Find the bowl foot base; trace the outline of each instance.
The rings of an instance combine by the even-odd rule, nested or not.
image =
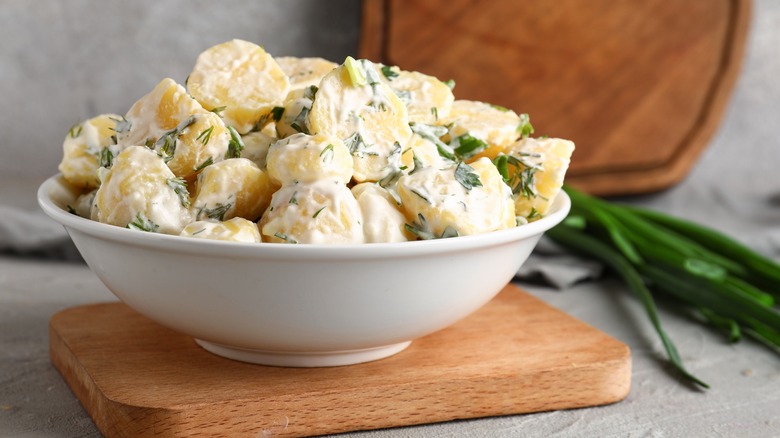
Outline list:
[[[412,343],[410,341],[374,348],[354,350],[315,352],[294,352],[280,351],[258,350],[227,346],[198,339],[194,339],[197,344],[213,354],[235,360],[263,365],[287,367],[327,367],[357,364],[382,359],[396,354],[407,348]]]

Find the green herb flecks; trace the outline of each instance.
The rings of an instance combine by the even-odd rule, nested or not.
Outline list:
[[[210,127],[202,131],[195,139],[201,141],[202,145],[207,145],[209,141],[214,128],[213,126]]]
[[[414,194],[423,200],[430,205],[433,205],[433,203],[429,197],[422,193],[418,190],[410,188],[409,190]]]
[[[117,133],[126,133],[130,131],[132,127],[132,123],[123,116],[119,119],[111,117],[110,119],[115,122],[115,126],[112,128],[108,128]]]
[[[392,81],[394,79],[399,76],[399,73],[395,72],[392,68],[391,66],[384,65],[380,68],[382,73],[388,81]]]
[[[298,241],[287,235],[283,233],[279,232],[274,232],[274,236],[282,240],[287,243],[294,244],[298,244]]]
[[[257,132],[263,130],[269,123],[273,122],[278,123],[282,118],[285,111],[285,107],[279,106],[274,106],[269,112],[262,115],[255,123],[250,131],[251,132]]]
[[[115,126],[109,129],[115,132],[115,134],[111,135],[111,139],[114,145],[118,143],[118,134],[127,133],[131,130],[132,124],[131,122],[127,120],[123,115],[120,119],[110,117],[110,121],[111,120],[115,122]]]
[[[415,153],[413,153],[413,164],[414,168],[409,172],[409,176],[415,173],[425,167],[424,163],[417,157]]]
[[[82,123],[75,123],[70,129],[68,133],[71,138],[75,138],[80,136],[83,130],[83,126]]]
[[[307,106],[303,106],[298,114],[292,122],[290,126],[298,132],[306,134],[310,134],[309,125],[309,120],[310,107]]]
[[[482,186],[482,183],[478,175],[471,166],[463,162],[459,162],[455,168],[454,172],[455,180],[468,190],[478,187]]]
[[[377,72],[373,63],[367,60],[360,60],[366,78],[367,84],[372,88],[372,98],[370,104],[372,108],[383,111],[387,110],[387,100],[383,92],[381,78]],[[408,97],[410,100],[410,95]]]
[[[270,112],[272,120],[275,122],[279,122],[281,120],[285,110],[285,108],[280,106],[276,106]]]
[[[394,90],[395,95],[406,105],[409,105],[412,101],[412,96],[411,91],[405,90]]]
[[[190,203],[189,192],[187,186],[187,182],[182,178],[176,177],[174,178],[170,178],[166,180],[167,185],[173,190],[179,198],[181,203],[182,207],[186,208],[190,208]]]
[[[334,148],[333,144],[328,144],[320,153],[319,155],[324,163],[328,163],[332,162],[334,155]]]
[[[526,138],[530,136],[530,135],[534,133],[534,129],[530,122],[530,118],[527,113],[523,113],[519,115],[520,119],[520,123],[517,128],[517,132],[519,132],[521,138]]]
[[[204,216],[208,218],[213,220],[224,221],[224,217],[227,212],[233,207],[232,203],[218,203],[212,208],[208,208],[202,207],[199,209],[197,217],[200,219]]]
[[[429,240],[447,238],[458,237],[459,233],[454,227],[447,225],[440,235],[436,235],[431,231],[426,219],[423,215],[418,213],[417,220],[411,224],[405,223],[404,226],[405,230],[422,240]]]
[[[211,112],[221,116],[221,114],[225,109],[226,111],[227,106],[220,106],[212,109]]]
[[[154,144],[154,149],[162,156],[166,163],[173,159],[179,138],[184,131],[186,129],[196,121],[196,116],[190,116],[182,121],[173,129],[163,134]],[[120,126],[118,122],[116,126]]]
[[[312,216],[312,218],[317,218],[320,214],[322,211],[326,209],[326,206],[323,206],[315,212]]]
[[[113,152],[107,145],[106,147],[102,148],[98,154],[98,163],[99,167],[110,168],[113,164],[115,156]]]
[[[538,154],[521,153],[518,157],[510,155],[501,154],[496,157],[493,162],[506,184],[511,188],[514,195],[524,197],[529,199],[538,196],[535,184],[535,176],[538,171],[543,170],[540,166],[529,162],[523,158],[540,158]]]
[[[205,161],[195,168],[193,170],[194,172],[198,172],[205,168],[206,167],[213,164],[214,162],[213,157],[209,157],[209,158],[205,160]]]
[[[230,140],[228,145],[228,149],[225,155],[225,159],[236,158],[240,158],[241,154],[245,147],[240,135],[238,133],[232,126],[228,126],[227,128],[230,134]]]
[[[316,93],[318,92],[318,88],[315,84],[305,88],[304,90],[303,97],[312,101],[314,101],[316,97]]]
[[[406,167],[400,165],[402,151],[402,147],[400,143],[396,141],[392,150],[388,156],[387,160],[388,164],[387,169],[389,170],[387,174],[377,182],[380,186],[386,189],[394,188],[397,182],[403,175],[403,171]]]
[[[145,216],[145,214],[139,211],[136,215],[134,220],[127,225],[127,228],[141,231],[150,232],[155,232],[159,229],[159,225],[158,225]]]
[[[365,142],[361,134],[357,131],[343,141],[349,150],[351,155],[358,156],[362,154],[368,146]]]
[[[430,110],[431,114],[434,116],[434,120],[437,121],[439,120],[438,109],[437,107],[431,107]]]
[[[455,138],[451,144],[457,157],[464,159],[468,159],[485,150],[488,146],[486,142],[467,133]]]
[[[450,88],[450,90],[454,90],[456,84],[454,80],[452,79],[448,79],[450,80],[442,81],[446,86]]]
[[[298,201],[297,196],[298,192],[296,190],[291,196],[289,200],[289,204],[298,205]]]
[[[422,138],[432,142],[437,148],[439,155],[444,158],[453,162],[457,161],[453,148],[441,140],[442,136],[446,135],[448,131],[446,127],[416,123],[413,122],[409,124],[412,131]]]

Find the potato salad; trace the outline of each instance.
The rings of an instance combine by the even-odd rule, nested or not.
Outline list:
[[[166,77],[122,115],[102,114],[76,124],[66,135],[59,169],[64,180],[81,194],[68,210],[84,218],[141,231],[246,243],[339,244],[395,242],[465,236],[521,226],[545,216],[563,184],[575,144],[568,140],[534,136],[528,115],[483,102],[455,99],[453,81],[349,56],[341,65],[321,58],[273,57],[257,44],[234,39],[210,48],[198,56],[190,76],[181,83]]]

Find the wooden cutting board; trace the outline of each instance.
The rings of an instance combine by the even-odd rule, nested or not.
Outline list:
[[[629,392],[631,368],[630,351],[624,344],[509,285],[490,303],[466,319],[446,329],[413,342],[407,350],[384,360],[344,367],[303,369],[260,366],[217,357],[198,347],[191,338],[158,325],[121,303],[96,304],[67,309],[53,316],[50,322],[50,352],[53,363],[106,437],[154,437],[192,436],[215,437],[300,436],[403,426],[452,420],[602,405],[622,400]]]
[[[529,114],[537,134],[572,139],[577,146],[567,178],[571,185],[594,194],[613,195],[651,192],[669,187],[685,177],[718,126],[739,71],[748,28],[750,0],[501,0],[482,2],[470,0],[363,0],[360,56],[456,81],[455,98],[486,101]]]

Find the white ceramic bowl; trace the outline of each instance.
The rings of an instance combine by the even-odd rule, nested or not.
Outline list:
[[[242,361],[281,366],[332,366],[358,363],[387,357],[406,348],[412,340],[444,328],[469,315],[492,299],[511,280],[545,231],[562,221],[570,209],[570,199],[562,191],[547,217],[522,227],[479,235],[436,240],[380,244],[340,245],[243,244],[141,232],[91,221],[69,213],[66,208],[75,198],[56,175],[43,183],[38,192],[38,201],[45,213],[64,226],[91,269],[117,297],[133,309],[160,324],[194,337],[197,343],[210,352]]]

